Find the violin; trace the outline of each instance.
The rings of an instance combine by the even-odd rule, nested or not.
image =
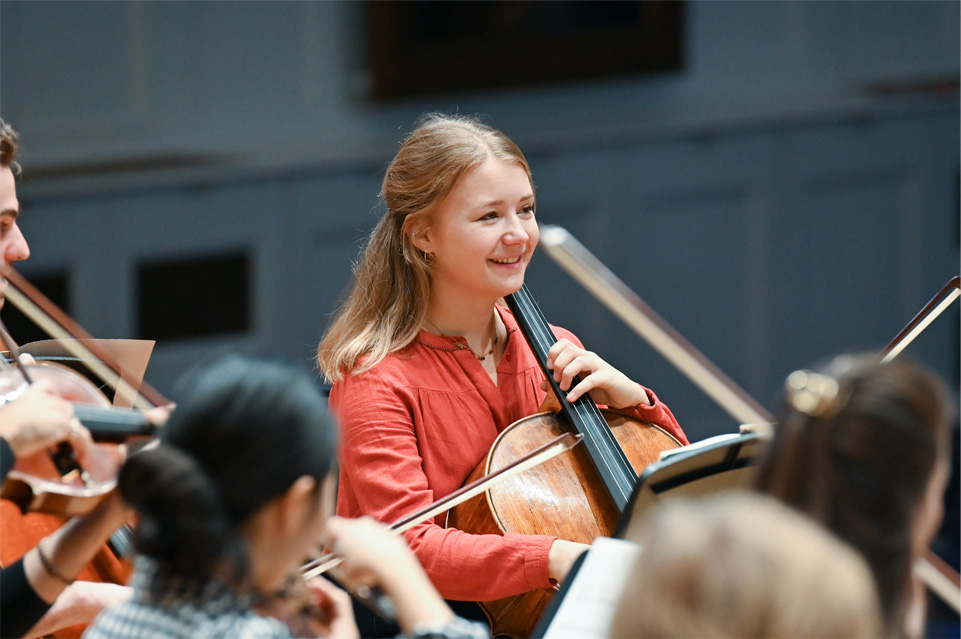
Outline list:
[[[35,512],[70,517],[88,514],[115,488],[117,475],[123,459],[122,450],[116,445],[131,437],[152,435],[155,428],[141,411],[111,408],[106,396],[87,379],[68,368],[53,364],[28,364],[0,371],[0,388],[14,386],[14,390],[2,394],[11,402],[33,381],[50,380],[60,397],[71,402],[78,417],[89,429],[96,443],[90,449],[82,467],[78,464],[64,443],[53,453],[41,452],[17,459],[0,488],[0,498],[9,500],[18,506],[22,513]]]
[[[75,412],[101,443],[95,444],[93,453],[83,468],[77,467],[68,447],[52,457],[44,452],[18,460],[1,488],[0,512],[3,534],[0,538],[0,565],[8,566],[65,523],[66,518],[89,511],[115,487],[122,456],[117,442],[126,439],[128,435],[150,435],[154,426],[147,426],[143,412],[113,408],[104,394],[88,379],[67,367],[48,362],[0,372],[0,397],[13,402],[31,378],[51,378],[63,398],[74,403]],[[12,270],[7,276],[8,284],[4,297],[53,337],[58,339],[80,359],[87,362],[91,370],[119,393],[133,394],[120,366],[94,342],[80,343],[92,337],[17,273]],[[116,532],[88,566],[77,576],[77,580],[126,584],[132,571],[132,546],[129,526],[123,526]],[[141,409],[170,403],[144,383],[134,396]],[[54,636],[75,637],[83,633],[84,625],[61,628]],[[7,334],[3,339],[9,349],[17,349],[14,340]]]

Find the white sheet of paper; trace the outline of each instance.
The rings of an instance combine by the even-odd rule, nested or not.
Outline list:
[[[619,539],[602,537],[595,540],[544,635],[544,639],[600,639],[608,637],[611,625],[621,593],[641,549],[637,544]]]

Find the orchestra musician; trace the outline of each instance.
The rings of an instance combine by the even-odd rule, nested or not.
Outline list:
[[[486,638],[486,627],[453,616],[401,539],[370,518],[351,520],[329,517],[334,508],[336,431],[325,402],[310,373],[282,362],[228,355],[198,368],[180,381],[176,407],[159,437],[159,444],[139,451],[126,460],[119,476],[119,491],[140,516],[134,539],[138,550],[131,599],[101,613],[83,636],[87,639],[186,639],[194,637],[290,637],[293,628],[332,639],[357,638],[349,597],[322,577],[311,580],[303,606],[289,606],[283,621],[265,613],[285,609],[275,595],[292,574],[303,582],[295,571],[319,539],[343,557],[347,584],[380,587],[393,601],[404,637],[467,639]]]
[[[783,637],[868,639],[882,637],[878,597],[869,568],[858,553],[823,527],[771,497],[744,490],[687,498],[666,498],[644,512],[638,529],[628,538],[642,548],[630,570],[618,602],[609,637],[627,639],[700,637],[704,638]]]
[[[357,266],[351,292],[318,346],[318,364],[332,385],[330,403],[343,429],[337,514],[347,517],[367,515],[388,523],[456,490],[485,456],[497,436],[513,422],[536,412],[546,396],[547,383],[512,315],[499,301],[522,287],[525,271],[538,243],[535,193],[529,165],[521,151],[508,137],[473,117],[432,114],[424,116],[404,141],[386,171],[381,194],[386,211],[371,234]],[[406,531],[407,540],[442,596],[450,600],[483,601],[549,587],[565,578],[573,562],[589,546],[545,535],[482,535],[444,528],[435,519]],[[685,444],[687,440],[668,407],[650,390],[633,381],[588,349],[568,330],[554,328],[559,340],[549,351],[549,365],[571,402],[587,392],[597,403],[627,411],[666,430]],[[571,387],[576,374],[582,381]]]
[[[864,556],[873,573],[881,600],[885,637],[920,637],[924,631],[925,589],[913,568],[935,537],[943,515],[943,498],[950,471],[952,405],[943,382],[929,371],[901,359],[883,363],[873,356],[838,356],[821,371],[797,371],[787,378],[785,413],[757,472],[757,487],[822,523]]]
[[[117,528],[123,524],[128,513],[118,499],[109,498],[92,514],[72,521],[40,541],[17,562],[4,568],[0,574],[0,637],[39,636],[67,626],[90,621],[105,606],[129,596],[128,588],[114,584],[73,580],[94,557]],[[13,401],[0,401],[0,468],[4,479],[17,458],[44,453],[51,446],[62,441],[69,442],[82,466],[92,443],[90,435],[74,416],[71,404],[59,396],[49,380],[38,380]],[[16,190],[17,156],[20,150],[18,133],[0,118],[0,307],[7,282],[5,278],[15,262],[27,259],[31,252],[17,221],[20,211]]]

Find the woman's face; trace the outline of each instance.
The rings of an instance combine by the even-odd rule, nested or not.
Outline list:
[[[446,198],[439,203],[422,230],[416,231],[413,239],[416,246],[430,254],[433,262],[432,281],[436,294],[442,296],[454,294],[491,302],[520,289],[524,281],[524,274],[539,239],[539,232],[534,213],[535,201],[533,189],[523,166],[516,163],[508,163],[489,157],[485,162],[463,174]]]
[[[265,505],[244,525],[253,563],[253,573],[255,587],[262,592],[271,592],[281,585],[292,569],[296,568],[316,546],[323,532],[326,520],[332,515],[336,498],[336,481],[329,476],[317,491],[315,479],[304,475],[283,495]]]

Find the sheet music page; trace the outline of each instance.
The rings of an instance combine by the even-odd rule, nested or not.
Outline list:
[[[599,639],[608,637],[618,600],[640,550],[638,545],[624,540],[603,537],[595,540],[544,635],[544,639]]]

